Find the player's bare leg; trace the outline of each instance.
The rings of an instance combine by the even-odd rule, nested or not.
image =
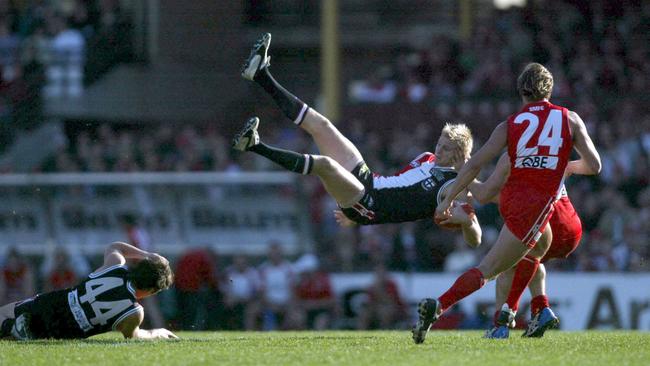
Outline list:
[[[547,225],[540,239],[532,249],[525,247],[517,237],[504,225],[500,233],[498,240],[478,266],[478,268],[487,279],[492,278],[512,267],[512,263],[519,263],[519,259],[526,257],[532,258],[538,260],[543,257],[550,245],[552,237],[551,225]]]
[[[306,131],[312,136],[321,154],[331,157],[347,170],[351,171],[359,165],[363,160],[362,155],[353,143],[342,134],[327,118],[311,108],[309,108],[305,117],[300,127]]]
[[[532,298],[531,303],[531,319],[526,330],[522,336],[525,337],[543,337],[546,330],[556,328],[559,324],[559,320],[558,318],[551,309],[545,290],[546,271],[544,266],[541,264],[534,278],[529,287]]]
[[[519,304],[519,300],[524,290],[528,285],[535,274],[539,265],[539,260],[547,251],[551,241],[552,236],[552,232],[548,224],[546,229],[537,244],[520,259],[514,269],[512,278],[507,282],[497,279],[497,287],[502,293],[504,288],[508,288],[507,298],[504,304],[497,308],[498,315],[496,315],[495,326],[486,332],[486,337],[491,338],[509,338],[509,324],[513,322]],[[512,258],[508,259],[510,255],[518,256],[522,253],[515,245],[503,245],[502,246],[493,248],[488,254],[484,260],[487,264],[483,262],[479,266],[479,270],[484,273],[490,273],[486,276],[491,276],[495,271],[499,271],[502,267],[498,260],[510,261]],[[499,239],[509,239],[513,242],[516,241],[521,245],[520,241],[512,235],[508,228],[504,225]],[[498,239],[497,246],[501,243]]]
[[[528,329],[524,332],[523,336],[528,337],[542,337],[546,330],[554,328],[559,324],[559,320],[552,311],[545,290],[546,271],[544,265],[540,264],[528,287],[532,296],[531,305],[531,318]],[[514,273],[514,267],[498,276],[496,283],[496,300],[495,327],[491,329],[486,333],[486,337],[493,338],[506,338],[509,331],[507,328],[514,328],[514,321],[506,327],[502,326],[506,318],[502,308],[505,302],[511,287],[512,280]]]
[[[545,296],[546,294],[545,288],[546,272],[544,264],[540,264],[538,269],[534,276],[529,285],[529,289],[531,294],[531,297],[534,298],[538,296]]]
[[[495,307],[497,310],[501,308],[505,302],[511,287],[512,280],[514,275],[514,266],[498,276],[496,283],[496,288]],[[545,281],[546,273],[544,265],[541,263],[529,285],[529,289],[532,297],[534,298],[538,296],[545,296]]]
[[[321,154],[332,158],[345,168],[350,171],[363,161],[359,151],[327,118],[311,108],[305,103],[287,90],[274,79],[269,69],[271,59],[268,53],[271,41],[271,35],[267,32],[255,43],[242,69],[242,77],[255,82],[263,88],[273,99],[288,119],[311,135],[319,149]]]
[[[333,159],[327,156],[319,155],[315,155],[313,172],[320,178],[326,190],[337,202],[341,207],[345,208],[350,207],[361,199],[365,191],[363,184],[348,170]]]
[[[315,175],[319,177],[327,191],[337,202],[343,208],[351,206],[364,196],[365,189],[361,182],[349,171],[331,157],[319,155],[302,154],[287,150],[279,149],[265,144],[261,141],[257,130],[260,120],[256,117],[252,117],[233,140],[233,148],[242,151],[250,151],[265,157],[290,171],[306,175]]]
[[[534,248],[530,249],[522,244],[521,240],[518,238],[504,225],[495,244],[486,255],[477,268],[483,275],[484,279],[491,279],[513,266],[513,264],[517,263],[527,255],[538,259],[542,257],[548,249],[552,236],[552,232],[548,224],[543,234]]]
[[[504,272],[500,274],[496,280],[496,285],[495,287],[496,291],[495,304],[497,310],[500,309],[505,302],[508,295],[514,274],[514,267],[512,267]]]
[[[513,278],[515,278],[515,267],[511,267],[513,263],[519,263],[521,259],[526,260],[533,255],[537,254],[541,251],[546,252],[545,241],[550,234],[550,230],[543,235],[536,247],[544,248],[543,250],[537,249],[530,250],[522,244],[520,240],[513,235],[508,228],[504,225],[496,244],[489,252],[478,267],[478,270],[487,278],[491,278],[501,273],[497,281],[497,294],[508,297],[512,289]],[[509,337],[509,330],[508,325],[512,322],[514,322],[515,312],[503,297],[503,303],[498,304],[497,310],[498,315],[495,314],[495,326],[487,331],[485,337],[502,339]],[[507,278],[500,278],[505,274]],[[511,272],[507,274],[502,272]]]
[[[495,312],[493,318],[493,327],[486,331],[485,338],[494,338],[501,339],[509,337],[509,328],[514,328],[515,324],[515,314],[505,303],[511,288],[512,281],[515,273],[515,268],[513,266],[499,275],[496,280],[496,291]]]

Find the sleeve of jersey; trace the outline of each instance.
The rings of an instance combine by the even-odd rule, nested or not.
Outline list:
[[[95,278],[106,274],[113,271],[124,272],[128,271],[128,268],[124,265],[117,264],[112,266],[111,266],[104,269],[100,271],[93,272],[88,275],[89,278]]]
[[[429,163],[437,161],[436,160],[435,154],[428,152],[424,152],[411,161],[407,166],[395,174],[396,175],[400,175],[404,173],[425,163]]]

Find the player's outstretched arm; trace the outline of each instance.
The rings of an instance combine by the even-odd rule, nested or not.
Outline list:
[[[481,244],[482,230],[476,216],[473,208],[469,203],[456,201],[451,210],[451,215],[443,219],[439,224],[443,226],[449,224],[456,224],[461,226],[464,241],[471,247],[476,248]]]
[[[569,163],[567,167],[567,173],[570,174],[593,175],[599,174],[602,166],[599,154],[589,135],[584,123],[577,113],[570,111],[569,114],[569,122],[573,131],[574,147],[580,155],[581,159]]]
[[[126,259],[141,260],[146,259],[159,260],[165,262],[169,262],[165,258],[155,253],[151,253],[137,248],[129,244],[122,242],[114,242],[107,247],[104,253],[104,263],[103,267],[107,267],[118,264],[122,265],[126,263]]]
[[[445,194],[445,199],[437,206],[436,213],[437,216],[448,216],[448,211],[453,201],[476,177],[480,171],[481,167],[501,153],[507,142],[507,123],[502,121],[495,129],[487,142],[481,148],[460,170],[454,183],[450,185]]]
[[[141,339],[145,340],[162,339],[179,339],[176,335],[167,329],[161,328],[149,330],[140,329],[139,327],[144,318],[144,311],[141,307],[139,311],[127,317],[118,324],[116,325],[115,329],[121,332],[126,339]]]
[[[461,226],[462,231],[464,240],[470,247],[474,248],[478,247],[481,243],[482,235],[482,230],[477,218],[472,207],[469,203],[464,203],[457,206],[452,210],[452,216],[457,216],[462,215],[466,220]]]
[[[476,199],[482,204],[486,204],[492,202],[497,203],[499,195],[501,189],[507,180],[510,173],[510,160],[508,154],[504,152],[499,159],[494,171],[486,181],[482,182],[475,180],[469,185],[469,189],[475,199]]]

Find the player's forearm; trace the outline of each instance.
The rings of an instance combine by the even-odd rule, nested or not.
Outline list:
[[[151,253],[144,251],[133,246],[129,244],[121,242],[114,242],[107,248],[107,252],[112,251],[116,251],[120,253],[124,258],[131,259],[136,259],[136,260],[148,258]]]
[[[474,248],[478,247],[481,243],[482,235],[482,231],[480,225],[476,219],[472,219],[469,224],[461,226],[463,234],[464,241],[470,246]]]
[[[459,172],[455,181],[449,188],[445,198],[446,202],[451,202],[477,177],[480,171],[480,166],[476,164],[472,164],[471,160],[463,166]]]
[[[575,132],[574,137],[574,147],[578,152],[584,163],[591,175],[599,174],[601,170],[602,166],[601,160],[598,152],[589,135],[585,125],[581,118],[574,112],[570,112],[570,121]]]
[[[585,159],[580,159],[578,160],[570,161],[567,166],[567,174],[570,175],[576,174],[579,175],[595,175],[599,173],[599,168],[598,164],[588,164]]]
[[[144,340],[148,340],[153,339],[155,338],[152,330],[147,330],[137,328],[130,337],[126,335],[126,338]]]
[[[469,184],[468,188],[472,195],[472,197],[482,204],[486,204],[492,202],[496,196],[498,192],[497,190],[492,190],[486,184],[475,179]]]

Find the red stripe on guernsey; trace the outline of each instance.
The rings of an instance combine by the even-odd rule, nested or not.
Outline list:
[[[405,168],[396,175],[388,176],[375,175],[373,178],[373,187],[376,189],[385,189],[407,187],[417,183],[431,176],[430,170],[436,166],[436,159],[435,155],[429,152],[425,152],[416,158]]]
[[[529,231],[522,240],[523,244],[528,245],[534,239],[536,235],[540,230],[542,225],[545,221],[548,216],[552,211],[553,207],[553,203],[555,202],[555,197],[548,200],[548,202],[537,219],[534,224]]]
[[[369,210],[362,205],[358,203],[355,203],[351,208],[358,212],[361,216],[365,217],[371,220],[374,220],[375,216],[375,215],[374,211]]]
[[[399,175],[404,173],[416,167],[418,167],[425,163],[435,163],[436,159],[436,156],[432,153],[428,152],[424,152],[411,161],[407,166],[395,174],[395,175]]]

